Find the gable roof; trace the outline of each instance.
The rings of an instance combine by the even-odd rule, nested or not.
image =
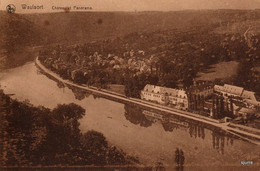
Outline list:
[[[215,85],[214,88],[215,91],[224,91],[224,87],[219,85]]]
[[[166,94],[166,93],[170,96],[174,96],[176,97],[182,95],[180,96],[185,96],[186,94],[187,93],[183,90],[176,89],[164,87],[153,85],[148,84],[144,87],[144,91],[151,92],[151,93]]]
[[[144,87],[144,91],[147,91],[153,93],[160,93],[158,94],[164,93],[162,89],[164,88],[162,87],[148,84]]]
[[[232,85],[226,84],[224,84],[224,90],[225,92],[240,96],[241,96],[242,92],[243,92],[244,88]]]
[[[251,91],[244,90],[241,96],[243,98],[252,99],[250,100],[257,101],[255,95],[255,93]]]

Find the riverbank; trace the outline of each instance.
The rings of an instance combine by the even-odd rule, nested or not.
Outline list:
[[[92,93],[92,94],[100,96],[108,99],[120,102],[134,104],[153,109],[158,110],[169,113],[170,114],[179,116],[197,121],[217,127],[222,129],[243,139],[251,142],[252,143],[260,145],[260,136],[249,130],[243,130],[228,126],[228,123],[221,123],[217,120],[202,116],[188,112],[179,110],[145,101],[140,99],[130,98],[127,97],[123,95],[106,90],[102,89],[98,89],[94,87],[90,87],[76,84],[68,80],[64,80],[58,75],[54,73],[41,64],[38,58],[38,56],[35,61],[36,66],[43,72],[47,75],[54,79],[63,83],[69,86],[75,87]]]

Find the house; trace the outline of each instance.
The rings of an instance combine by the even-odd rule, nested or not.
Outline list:
[[[167,99],[162,89],[163,89],[163,87],[147,84],[141,92],[141,99],[147,100],[148,101],[152,101],[162,104],[167,104],[168,102],[167,100],[165,103],[165,99],[166,101]]]
[[[244,102],[248,104],[248,106],[253,107],[260,107],[260,102],[259,98],[255,95],[255,92],[244,90],[241,96],[242,97]]]
[[[188,100],[187,96],[186,91],[179,89],[175,89],[164,87],[147,84],[141,92],[141,99],[142,99],[155,102],[160,104],[171,105],[172,105],[178,108],[185,110],[188,108]]]
[[[242,93],[241,98],[245,99],[249,99],[253,101],[256,101],[255,92],[244,90]]]
[[[254,108],[256,107],[260,108],[260,101],[256,101],[249,99],[244,99],[243,101],[248,104],[249,107]]]
[[[234,96],[240,97],[241,96],[244,89],[244,88],[236,86],[225,84],[223,85],[225,86],[215,85],[214,87],[214,91],[220,93],[225,97]]]
[[[223,86],[215,85],[214,87],[214,91],[221,94],[225,98],[232,97],[233,100],[237,100],[239,99],[243,102],[247,104],[249,106],[253,108],[254,107],[258,107],[260,106],[260,102],[257,98],[255,94],[256,93],[251,91],[245,90],[244,89],[244,88],[236,86],[226,84]]]
[[[188,100],[187,96],[186,91],[185,91],[181,89],[175,89],[169,88],[165,88],[164,91],[167,96],[168,96],[169,104],[185,110],[188,108]]]

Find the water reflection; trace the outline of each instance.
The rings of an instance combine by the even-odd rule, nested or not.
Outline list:
[[[63,83],[59,81],[58,80],[57,85],[60,89],[61,88],[65,88],[65,87],[64,83]]]
[[[220,133],[216,132],[213,131],[212,134],[212,143],[213,149],[217,150],[219,153],[223,155],[224,154],[225,142],[226,140],[226,146],[233,146],[233,139],[231,138],[222,136]]]
[[[142,109],[140,107],[132,105],[125,105],[124,110],[125,108],[125,118],[132,123],[136,125],[139,125],[143,127],[148,127],[152,125],[155,121],[150,119],[147,119],[145,115],[142,113]]]
[[[71,90],[74,95],[75,99],[79,100],[80,101],[84,100],[84,99],[89,97],[91,94],[91,93],[85,90],[83,90],[79,88],[66,85],[62,83],[58,83],[58,84],[62,84],[62,86],[58,86],[59,88],[63,88],[67,87]],[[93,96],[95,100],[96,98],[98,97],[94,95]]]
[[[86,92],[79,89],[72,89],[72,91],[75,97],[75,99],[80,100],[80,101],[84,99],[85,97],[86,99],[86,95],[87,93]]]
[[[185,158],[184,153],[182,149],[177,148],[175,152],[175,158],[176,166],[176,170],[183,170],[184,162],[185,162]]]
[[[179,128],[179,125],[168,122],[162,122],[162,125],[165,131],[171,132],[175,129]]]
[[[157,122],[158,123],[162,125],[165,132],[172,132],[179,129],[185,130],[190,136],[190,137],[195,139],[199,138],[203,140],[206,138],[205,129],[206,125],[193,121],[186,120],[177,116],[175,116],[165,113],[157,111],[157,112],[148,109],[144,109],[141,107],[137,107],[139,106],[125,104],[125,118],[132,123],[136,125],[139,125],[143,127],[148,127]],[[212,137],[207,137],[212,139],[212,148],[216,150],[220,154],[224,154],[225,141],[226,141],[226,145],[232,146],[233,144],[233,140],[232,136],[228,135],[228,136],[223,132],[222,132],[218,129],[208,126],[207,125],[207,129],[210,129]]]
[[[191,123],[189,123],[189,131],[190,137],[199,138],[205,139],[205,131],[203,126],[201,126]]]
[[[164,114],[162,118],[162,121],[161,122],[165,131],[172,132],[173,132],[174,129],[187,129],[188,127],[188,123],[182,120],[177,118],[177,117],[167,114]]]

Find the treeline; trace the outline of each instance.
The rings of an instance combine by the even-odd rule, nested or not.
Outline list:
[[[0,12],[1,19],[0,24],[0,30],[1,28],[0,37],[0,46],[1,50],[0,51],[0,55],[4,63],[3,66],[6,68],[15,67],[23,64],[35,58],[35,50],[32,49],[33,46],[39,45],[43,42],[42,38],[42,34],[40,30],[35,25],[35,24],[22,15],[17,14],[13,14],[5,12]]]
[[[256,92],[260,97],[260,73],[259,69],[258,71],[254,70],[254,68],[260,68],[260,51],[258,48],[258,58],[253,59],[249,58],[246,58],[242,60],[238,66],[238,70],[236,75],[233,80],[235,85],[243,87],[247,90],[253,91]],[[260,43],[259,46],[260,48]]]
[[[226,117],[234,118],[235,117],[234,113],[233,102],[232,98],[228,99],[228,101],[224,101],[224,100],[223,96],[220,96],[214,95],[212,99],[213,100],[212,105],[212,112],[213,118],[218,119],[220,119]]]
[[[26,102],[19,102],[2,93],[0,95],[0,106],[1,110],[0,118],[1,132],[0,149],[1,147],[0,162],[1,166],[30,166],[43,165],[43,166],[60,165],[121,165],[137,163],[139,162],[137,158],[129,156],[121,150],[113,146],[109,145],[103,134],[92,130],[82,134],[79,128],[79,121],[85,114],[85,110],[81,107],[75,104],[59,105],[52,110],[44,107],[35,107]]]
[[[188,94],[188,100],[189,104],[188,108],[189,110],[202,112],[204,111],[205,103],[206,98],[202,95],[203,96],[199,95],[193,94]]]
[[[212,117],[215,119],[221,119],[225,117],[229,117],[234,118],[234,113],[233,102],[232,98],[226,99],[224,101],[224,97],[222,95],[214,94],[209,98],[210,97],[205,98],[202,94],[202,96],[193,94],[188,94],[188,99],[189,103],[188,110],[194,112],[198,112],[199,114],[207,116],[212,112]],[[213,104],[211,105],[205,103],[207,103]],[[210,100],[208,103],[207,100]]]
[[[147,83],[152,84],[175,88],[179,86],[186,88],[193,84],[193,80],[199,72],[207,70],[210,65],[220,62],[234,60],[240,62],[237,76],[230,81],[233,84],[244,87],[247,89],[257,92],[259,91],[260,79],[256,72],[251,69],[254,67],[259,67],[259,46],[260,34],[250,38],[253,43],[250,48],[242,34],[220,34],[212,33],[213,26],[208,26],[198,27],[197,30],[189,30],[175,33],[175,30],[162,31],[158,31],[150,33],[133,33],[120,38],[95,42],[77,46],[69,49],[59,47],[42,52],[42,58],[51,57],[55,59],[61,58],[66,63],[70,66],[79,67],[84,66],[89,70],[84,72],[76,72],[74,81],[78,83],[104,87],[108,84],[121,84],[125,85],[125,95],[132,97],[139,97],[140,91]],[[141,71],[137,69],[131,69],[127,63],[130,59],[136,62],[145,61],[145,65],[149,68],[149,72]],[[119,68],[115,69],[111,62],[115,56],[124,61],[123,64],[118,63]],[[61,69],[57,71],[62,77],[67,78],[68,73],[66,69]],[[140,50],[144,51],[143,55],[136,53]],[[52,52],[55,51],[56,53],[53,57]],[[60,54],[61,50],[64,54]]]
[[[189,32],[185,35],[180,33],[173,39],[169,38],[172,42],[165,42],[152,53],[155,57],[150,59],[150,67],[154,69],[149,73],[145,73],[145,77],[141,74],[135,75],[133,79],[125,83],[126,91],[131,92],[130,95],[134,97],[138,97],[136,89],[134,89],[132,85],[136,85],[137,80],[142,80],[142,82],[174,88],[181,86],[184,88],[188,88],[196,77],[198,72],[206,71],[210,66],[210,65],[225,61],[238,61],[239,63],[237,73],[229,82],[231,84],[243,87],[248,90],[256,92],[260,94],[260,72],[254,69],[260,67],[260,33],[250,38],[251,43],[249,48],[248,42],[247,42],[242,34],[230,34],[220,35],[212,33],[208,33],[212,28],[209,27],[204,30],[206,32],[202,36],[200,30]],[[218,84],[220,80],[213,81]]]

